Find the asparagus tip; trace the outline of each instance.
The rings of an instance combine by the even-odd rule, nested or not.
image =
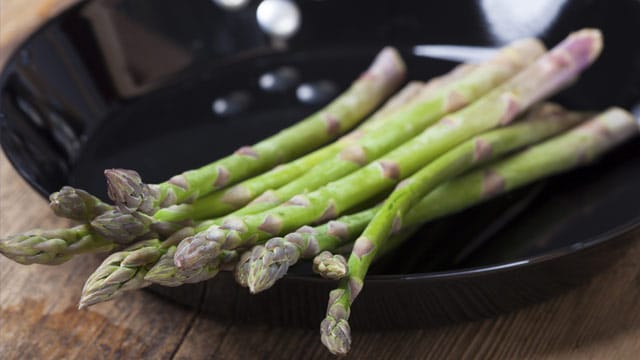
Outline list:
[[[152,220],[142,214],[134,212],[129,214],[118,210],[111,210],[95,218],[91,223],[92,228],[100,235],[119,244],[126,244],[130,243],[137,238],[147,233],[152,222]]]
[[[151,283],[144,279],[147,266],[156,262],[162,256],[162,251],[159,246],[159,239],[141,242],[122,251],[116,252],[107,257],[89,277],[84,285],[79,305],[83,307],[110,300],[123,294],[124,292],[145,287]]]
[[[337,254],[335,255],[328,251],[323,251],[314,258],[313,263],[313,271],[325,278],[333,280],[339,280],[346,276],[348,272],[348,268],[347,261],[344,256]]]
[[[571,51],[577,54],[576,60],[583,64],[590,64],[598,57],[602,50],[603,46],[603,36],[600,30],[592,28],[585,28],[572,33],[564,40],[571,47]]]
[[[94,217],[99,215],[109,210],[111,206],[103,202],[96,197],[81,189],[74,188],[70,186],[64,186],[58,191],[49,196],[51,210],[58,216],[80,221],[89,221]]]
[[[348,321],[344,319],[339,319],[337,320],[330,316],[328,316],[321,322],[321,341],[330,352],[335,355],[345,355],[349,352],[351,345],[351,330]]]
[[[103,172],[107,180],[107,192],[109,196],[123,212],[129,212],[140,211],[149,214],[153,214],[157,209],[154,203],[159,197],[159,191],[154,187],[143,183],[140,175],[135,170],[119,169],[108,169]]]
[[[247,284],[251,293],[255,294],[271,287],[286,274],[290,266],[296,263],[300,255],[300,250],[284,238],[278,237],[270,239],[264,246],[261,245],[255,246],[251,252],[251,257],[248,264],[249,270],[247,277]]]
[[[216,228],[214,228],[183,239],[178,245],[174,255],[174,262],[178,269],[183,270],[192,270],[201,267],[218,258],[222,251],[220,242],[224,241],[224,232]]]
[[[406,71],[406,66],[398,50],[391,46],[387,46],[381,50],[374,60],[373,64],[370,68],[370,71],[382,73],[381,74],[390,78],[401,78],[397,75],[404,75]]]

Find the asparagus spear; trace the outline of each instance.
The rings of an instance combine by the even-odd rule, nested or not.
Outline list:
[[[95,217],[100,215],[108,211],[112,210],[112,206],[105,203],[96,197],[83,190],[68,186],[64,186],[61,190],[50,195],[50,207],[57,216],[63,217],[84,222],[88,222]]]
[[[24,233],[13,235],[0,240],[0,253],[9,258],[19,263],[27,265],[35,263],[49,265],[56,265],[66,261],[76,254],[91,252],[98,252],[109,251],[116,247],[114,243],[92,233],[90,228],[86,225],[76,226],[76,227],[60,229],[46,230],[35,229]]]
[[[570,82],[598,56],[602,45],[601,34],[596,30],[583,30],[573,34],[518,75],[494,90],[480,100],[434,125],[404,145],[399,147],[382,158],[351,174],[306,195],[297,195],[284,204],[263,213],[238,217],[228,217],[221,226],[214,226],[182,241],[178,246],[174,259],[177,266],[183,269],[196,269],[217,258],[221,251],[249,246],[290,231],[302,225],[315,222],[322,222],[336,217],[341,213],[392,187],[401,179],[411,174],[451,148],[477,134],[499,125],[508,123],[517,115],[533,103],[557,91]]]
[[[333,254],[328,251],[324,251],[313,258],[313,271],[325,278],[332,280],[338,280],[344,278],[348,272],[348,266],[346,258],[339,254]]]
[[[260,173],[282,161],[297,157],[312,149],[330,141],[356,124],[399,86],[405,76],[405,65],[395,49],[387,47],[379,53],[367,71],[345,92],[326,107],[302,121],[252,146],[242,147],[232,155],[204,166],[198,169],[185,172],[157,185],[145,185],[136,172],[113,170],[105,172],[108,180],[108,193],[112,200],[124,210],[129,212],[138,210],[151,215],[159,208],[192,200],[251,176]]]
[[[154,218],[160,221],[174,222],[189,219],[205,219],[225,215],[245,205],[250,201],[267,190],[277,188],[296,178],[321,162],[333,156],[350,144],[362,133],[383,126],[385,118],[413,99],[425,86],[422,82],[412,81],[403,88],[400,92],[389,99],[382,108],[377,111],[355,130],[344,136],[337,141],[291,162],[274,168],[269,171],[228,188],[216,191],[199,199],[192,204],[181,204],[160,209],[154,214]]]
[[[565,130],[583,118],[582,114],[565,111],[559,106],[552,104],[543,104],[532,111],[517,124],[479,135],[448,152],[403,182],[384,203],[397,206],[409,195],[417,201],[429,192],[428,189],[482,162],[486,161],[523,146],[536,142]],[[285,274],[289,266],[294,265],[304,253],[311,252],[314,256],[319,251],[334,249],[359,235],[381,207],[377,207],[353,215],[345,216],[316,229],[304,227],[295,232],[284,237],[271,239],[263,246],[255,246],[245,268],[238,268],[237,271],[248,271],[247,282],[251,292],[256,293],[271,287],[277,280]],[[396,230],[402,228],[402,221],[392,221],[389,226],[395,225]],[[416,187],[428,188],[417,192]],[[415,204],[411,203],[404,207],[408,209]],[[383,213],[389,210],[383,206]],[[318,260],[329,261],[324,257]]]
[[[384,122],[384,127],[369,132],[329,160],[319,164],[295,180],[276,190],[266,192],[245,207],[231,214],[235,216],[259,213],[279,205],[293,196],[308,191],[312,191],[329,182],[340,178],[364,166],[382,155],[404,143],[448,113],[455,111],[483,95],[515,74],[544,52],[544,48],[538,40],[526,39],[508,46],[490,61],[472,68],[465,68],[458,72],[454,72],[451,79],[445,79],[445,85],[438,89],[438,84],[427,88],[424,94],[418,95],[418,99],[394,114]]]
[[[135,245],[123,251],[117,252],[107,257],[94,273],[93,272],[84,285],[82,292],[82,297],[79,304],[79,309],[101,302],[111,299],[129,289],[140,288],[149,285],[144,279],[144,265],[150,262],[155,262],[161,255],[161,245],[159,240],[153,239]]]
[[[631,114],[619,108],[612,108],[584,124],[564,134],[503,160],[448,183],[434,191],[415,207],[407,216],[407,223],[415,221],[416,214],[423,218],[431,218],[453,208],[459,208],[459,204],[469,205],[524,185],[536,179],[570,169],[590,162],[609,149],[639,132],[638,124]],[[364,236],[357,240],[348,264],[349,276],[341,280],[339,287],[331,292],[327,313],[320,327],[322,343],[334,354],[347,354],[351,343],[350,328],[348,322],[351,305],[361,290],[364,278],[371,256],[375,256],[377,246],[366,241],[366,248],[358,241],[371,234],[365,230]]]

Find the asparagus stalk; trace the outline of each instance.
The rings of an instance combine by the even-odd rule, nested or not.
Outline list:
[[[506,124],[530,105],[557,91],[575,79],[580,72],[596,59],[602,45],[601,34],[596,30],[583,30],[573,34],[522,72],[473,104],[446,118],[382,158],[351,174],[306,195],[298,195],[281,205],[263,213],[238,217],[228,217],[221,226],[214,226],[182,241],[177,248],[174,259],[177,266],[183,269],[196,269],[217,258],[221,251],[249,246],[290,231],[304,224],[327,221],[338,216],[343,212],[390,188],[403,178],[410,175],[451,148],[475,135],[502,124]]]
[[[216,191],[199,199],[192,204],[181,204],[160,209],[154,214],[154,218],[160,221],[174,222],[189,219],[205,219],[225,215],[243,206],[267,190],[277,188],[295,179],[313,167],[336,154],[350,144],[363,133],[382,126],[386,117],[411,101],[425,86],[422,82],[413,81],[408,84],[397,94],[390,98],[381,109],[377,111],[355,130],[341,138],[337,141],[291,162],[274,168],[269,171],[228,188]]]
[[[313,258],[313,271],[317,274],[327,279],[334,280],[338,280],[344,278],[348,272],[348,266],[346,258],[339,254],[333,254],[328,251],[324,251]]]
[[[103,238],[91,232],[91,229],[86,225],[82,225],[70,228],[47,230],[36,229],[23,233],[10,236],[0,240],[0,253],[9,258],[19,263],[27,265],[37,263],[37,264],[56,265],[64,262],[70,259],[73,255],[90,252],[98,252],[109,251],[116,247],[114,243]]]
[[[404,143],[448,113],[459,109],[472,102],[509,78],[528,65],[545,51],[539,40],[525,39],[508,46],[490,61],[471,68],[463,66],[462,71],[454,72],[449,79],[444,79],[444,85],[439,89],[439,83],[425,89],[425,93],[418,95],[419,98],[384,121],[385,126],[366,133],[353,144],[345,148],[331,159],[319,164],[295,180],[276,190],[265,192],[248,205],[230,215],[238,216],[259,213],[275,207],[298,194],[315,190],[323,185],[349,174]]]
[[[555,104],[543,104],[532,111],[519,122],[513,125],[481,134],[451,150],[401,183],[385,202],[385,206],[376,208],[340,218],[316,229],[304,227],[295,232],[284,237],[271,239],[263,246],[255,246],[245,268],[237,268],[237,271],[248,271],[247,282],[251,292],[256,293],[271,287],[277,280],[285,274],[289,266],[295,264],[304,253],[310,252],[315,255],[319,251],[334,249],[353,239],[360,234],[373,218],[374,214],[384,214],[389,206],[399,206],[410,196],[411,201],[420,200],[434,187],[476,165],[526,145],[536,142],[565,130],[574,125],[583,118],[582,114],[565,111]],[[403,227],[400,219],[388,223],[390,233],[391,226],[395,226],[397,231]],[[413,201],[409,204],[404,203],[403,213],[414,205]],[[332,262],[324,256],[319,261]]]
[[[90,222],[93,218],[113,209],[112,206],[105,203],[96,197],[83,190],[74,188],[69,186],[64,186],[61,190],[50,195],[50,207],[57,216],[85,222]]]
[[[417,216],[421,219],[432,218],[450,212],[451,208],[459,209],[461,204],[465,206],[490,198],[540,178],[561,172],[590,162],[609,149],[639,132],[638,124],[631,114],[619,108],[612,108],[584,124],[568,132],[529,149],[448,183],[440,187],[422,200],[406,217],[408,223],[414,223]],[[341,280],[339,287],[331,292],[327,313],[321,325],[321,336],[323,344],[334,354],[347,354],[351,343],[350,328],[348,322],[351,305],[361,290],[370,259],[376,252],[376,245],[365,241],[366,249],[359,240],[372,235],[366,229],[362,236],[357,240],[348,263],[349,276]],[[375,217],[384,216],[384,205]]]
[[[130,212],[138,210],[151,215],[159,208],[190,201],[270,168],[279,162],[298,157],[308,151],[330,141],[340,134],[351,128],[376,107],[400,85],[405,75],[405,66],[396,49],[387,47],[379,53],[367,71],[344,93],[323,109],[300,122],[252,146],[242,147],[232,155],[204,166],[198,169],[185,172],[157,185],[145,185],[137,173],[128,171],[112,170],[105,172],[109,183],[108,193],[112,200],[124,210]]]

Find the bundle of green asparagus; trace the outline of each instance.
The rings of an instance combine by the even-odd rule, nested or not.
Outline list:
[[[232,270],[238,283],[256,294],[275,285],[299,259],[310,259],[316,274],[340,282],[330,294],[326,316],[320,325],[322,342],[334,354],[347,354],[351,344],[349,317],[351,306],[363,287],[370,264],[409,239],[414,231],[428,221],[451,214],[537,180],[587,164],[640,131],[636,120],[624,109],[612,108],[596,113],[579,113],[542,101],[569,85],[598,57],[603,43],[598,30],[586,29],[573,33],[547,53],[539,40],[525,39],[512,43],[481,64],[462,64],[447,74],[427,81],[412,81],[398,91],[405,77],[405,66],[397,51],[386,47],[350,88],[321,110],[280,133],[198,169],[187,171],[159,184],[146,184],[134,170],[108,169],[105,173],[111,205],[84,191],[67,186],[50,196],[50,206],[56,215],[79,221],[80,225],[66,229],[29,231],[0,240],[0,253],[22,264],[59,264],[78,254],[113,251],[85,282],[79,308],[102,302],[151,284],[174,286],[208,280],[222,270]]]

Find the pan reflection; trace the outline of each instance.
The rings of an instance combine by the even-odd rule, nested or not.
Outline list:
[[[541,36],[551,25],[565,5],[566,0],[533,0],[523,1],[501,0],[481,0],[480,5],[483,14],[492,34],[499,43],[506,43],[520,38],[532,36]]]

